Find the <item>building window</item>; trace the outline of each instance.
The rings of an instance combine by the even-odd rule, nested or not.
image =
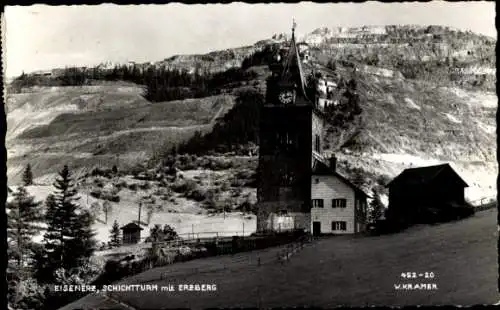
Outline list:
[[[324,199],[313,199],[312,202],[312,207],[315,208],[322,208],[324,207],[323,200]]]
[[[281,185],[282,186],[288,187],[293,185],[295,180],[293,173],[289,173],[282,174]]]
[[[346,231],[346,222],[344,221],[332,221],[332,231]]]
[[[315,137],[315,151],[319,153],[320,151],[320,136],[316,134]]]
[[[291,167],[285,165],[280,172],[281,177],[280,184],[282,186],[288,187],[293,185],[295,182],[295,174]]]
[[[346,208],[346,199],[332,199],[332,208]]]
[[[282,151],[292,151],[298,149],[298,134],[294,132],[282,131],[276,133],[276,144],[280,146]]]

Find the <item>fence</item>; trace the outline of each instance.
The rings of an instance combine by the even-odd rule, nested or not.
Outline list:
[[[152,251],[156,254],[149,258],[143,260],[132,258],[124,264],[116,262],[108,277],[103,276],[100,281],[116,281],[124,277],[133,276],[127,280],[136,283],[146,283],[161,280],[175,275],[184,276],[195,274],[215,272],[229,269],[236,270],[243,265],[258,267],[265,264],[276,263],[276,257],[284,257],[288,260],[291,255],[304,247],[306,243],[310,243],[312,239],[300,232],[285,233],[269,236],[235,237],[220,239],[216,242],[212,239],[205,240],[206,242],[196,239],[196,245],[205,246],[205,251],[196,251],[181,256],[178,251],[167,252],[167,256],[161,249],[168,245],[173,245],[177,242],[186,246],[190,240],[183,240],[170,242],[155,243]],[[204,257],[210,257],[224,255],[215,261],[206,261],[200,264],[195,264],[196,267],[188,267],[192,264],[185,264],[179,265],[167,272],[158,271],[157,267],[165,267],[179,261],[186,261]],[[267,249],[262,251],[240,254],[246,252],[260,249]],[[294,243],[283,248],[277,247],[281,245]],[[152,267],[156,269],[149,272]]]
[[[472,206],[473,206],[475,211],[477,212],[487,210],[493,208],[495,208],[497,205],[496,197],[492,196],[487,196],[489,197],[485,197],[471,201],[468,203]]]
[[[284,249],[279,252],[278,251],[277,260],[283,264],[284,263],[288,262],[293,255],[304,248],[307,244],[311,243],[314,239],[315,238],[311,235],[307,235],[300,237],[297,241],[291,244],[288,244]]]

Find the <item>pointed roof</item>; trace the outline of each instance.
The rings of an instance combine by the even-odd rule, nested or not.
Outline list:
[[[307,99],[305,88],[305,80],[300,58],[299,52],[295,38],[295,32],[294,34],[295,26],[294,22],[294,28],[292,28],[292,35],[289,50],[288,48],[288,53],[285,59],[283,70],[281,76],[282,80],[292,81],[295,79],[299,79],[293,82],[297,82],[299,86],[303,96]]]
[[[365,192],[355,185],[345,177],[340,174],[335,170],[334,170],[329,166],[323,162],[315,158],[313,164],[312,175],[324,175],[335,176],[345,183],[347,185],[353,189],[356,192],[366,197],[371,198],[371,196],[365,193]]]
[[[413,168],[406,169],[385,186],[388,187],[392,184],[397,183],[403,183],[407,185],[423,185],[429,183],[433,180],[437,178],[440,174],[449,169],[463,185],[464,187],[468,187],[467,183],[461,178],[449,164],[442,164],[438,165]]]

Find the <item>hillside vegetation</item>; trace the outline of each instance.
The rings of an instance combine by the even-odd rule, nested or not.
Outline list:
[[[350,97],[345,82],[354,80],[359,109],[354,113],[349,104],[331,112],[325,142],[328,152],[335,152],[341,159],[339,169],[368,188],[375,184],[379,186],[406,167],[438,162],[453,162],[471,185],[488,189],[493,185],[496,168],[494,164],[494,114],[497,99],[494,91],[495,39],[443,27],[388,26],[344,29],[319,29],[303,37],[310,46],[313,62],[304,66],[307,75],[312,69],[336,77],[342,86],[338,91],[340,97]],[[86,78],[88,86],[22,87],[7,95],[9,167],[9,182],[16,182],[23,166],[31,162],[35,176],[42,180],[57,162],[68,161],[76,168],[109,167],[117,163],[125,169],[153,158],[157,164],[163,155],[175,152],[198,154],[234,152],[256,156],[256,115],[245,119],[246,113],[253,113],[252,103],[265,92],[265,80],[270,73],[266,66],[275,47],[286,38],[277,36],[253,46],[214,52],[204,55],[187,55],[175,56],[155,64],[139,64],[129,67],[120,66],[106,70],[112,77],[107,78],[94,74]],[[161,96],[155,99],[147,92],[152,90]],[[254,93],[242,101],[237,96]],[[179,98],[184,100],[163,102],[161,98],[168,100]],[[199,89],[211,89],[209,94]]]

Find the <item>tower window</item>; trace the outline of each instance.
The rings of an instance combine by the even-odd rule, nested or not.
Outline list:
[[[315,151],[319,153],[320,151],[320,136],[316,134],[315,137]]]
[[[295,180],[293,173],[288,172],[282,175],[281,185],[284,186],[289,186],[293,185],[293,184]]]
[[[292,132],[284,131],[276,133],[277,137],[277,144],[285,148],[282,149],[284,150],[289,150],[287,151],[293,150],[298,147],[297,144],[297,134]]]

